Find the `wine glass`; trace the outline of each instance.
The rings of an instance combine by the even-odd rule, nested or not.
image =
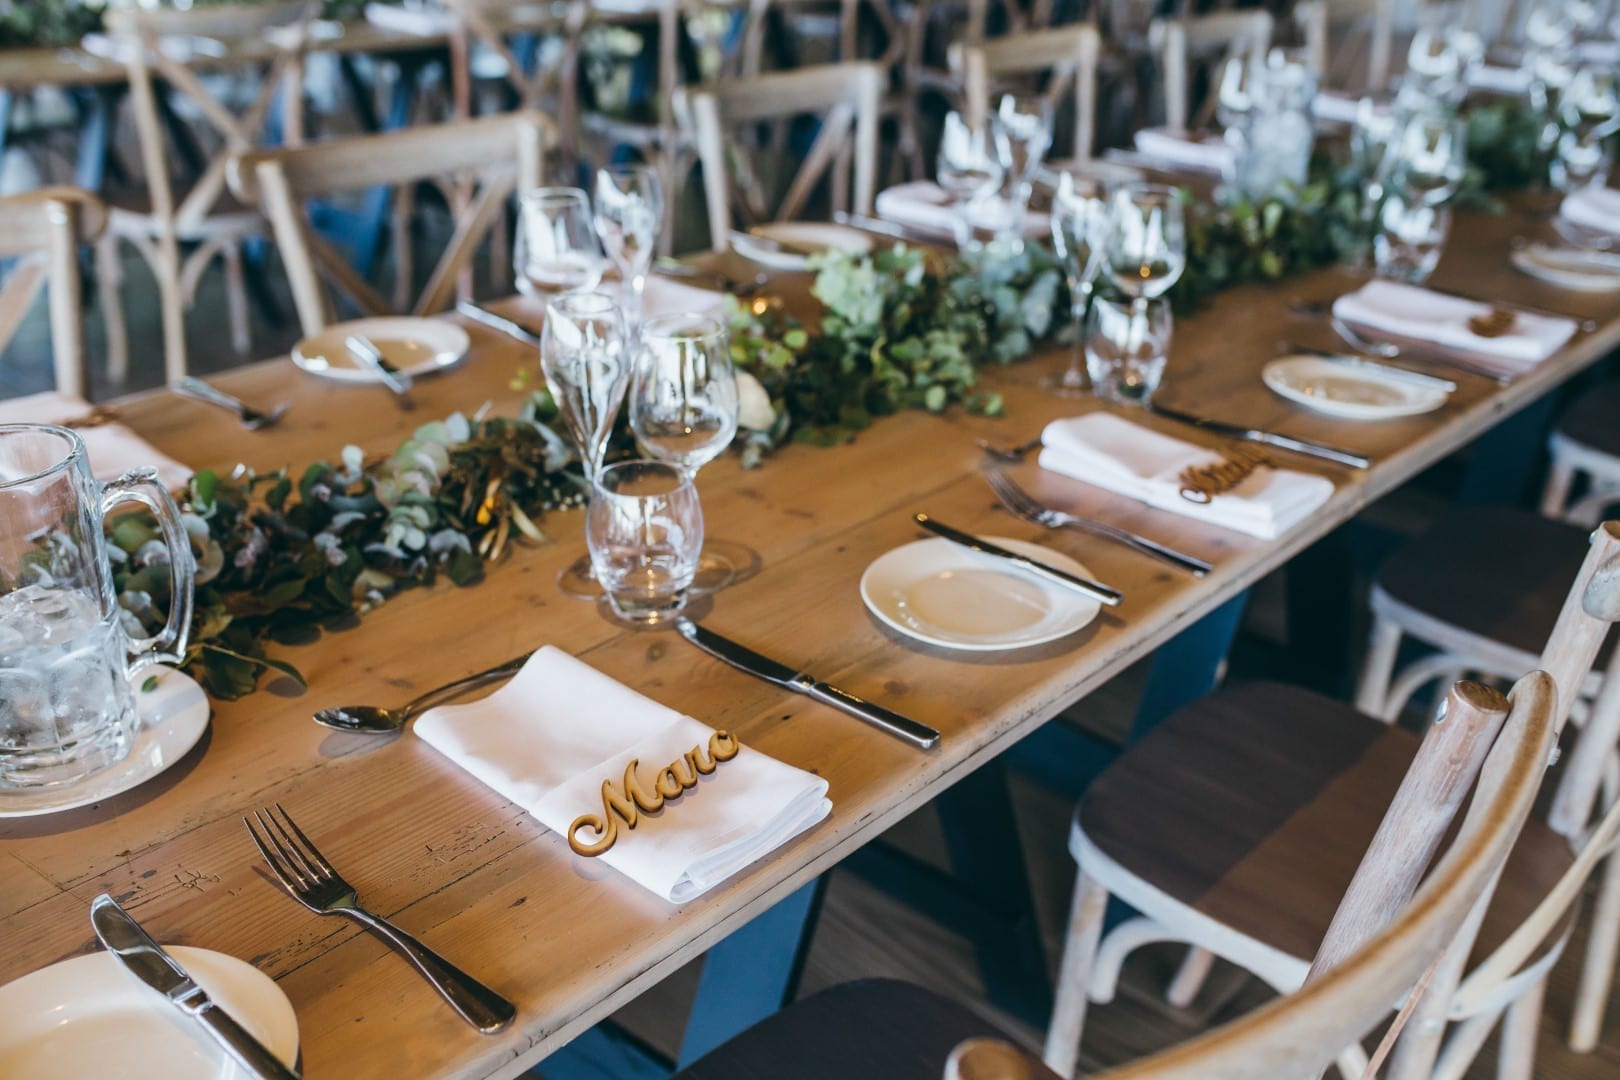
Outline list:
[[[1105,258],[1110,279],[1119,291],[1134,301],[1140,311],[1146,301],[1160,297],[1171,288],[1184,272],[1186,264],[1186,244],[1183,208],[1179,192],[1168,186],[1139,183],[1122,186],[1113,197],[1108,227],[1108,240]]]
[[[643,326],[630,396],[630,423],[640,448],[647,457],[677,465],[691,477],[728,447],[738,428],[739,396],[726,328],[720,320],[703,314],[673,314],[649,319]],[[696,591],[713,592],[731,582],[737,569],[731,560],[707,548],[698,562]]]
[[[625,282],[624,305],[628,324],[633,332],[642,322],[646,281],[663,221],[664,202],[659,175],[651,165],[610,165],[597,171],[595,190],[595,227],[603,245]]]
[[[1216,102],[1216,119],[1223,129],[1233,129],[1240,125],[1254,107],[1257,99],[1263,92],[1257,84],[1263,80],[1263,72],[1251,63],[1247,56],[1230,56],[1222,64]]]
[[[936,180],[942,190],[952,197],[956,211],[953,222],[958,249],[967,252],[974,244],[973,228],[976,215],[983,202],[999,190],[1003,180],[1003,171],[992,150],[985,131],[972,129],[958,112],[950,112],[946,116],[936,164]]]
[[[518,290],[526,295],[591,290],[601,281],[604,261],[593,225],[589,199],[583,189],[548,187],[524,192],[519,201],[519,220],[514,249],[514,265]]]
[[[1557,152],[1552,163],[1552,178],[1555,187],[1566,193],[1581,187],[1602,183],[1606,179],[1610,162],[1607,140],[1620,125],[1620,94],[1614,70],[1607,65],[1589,64],[1579,69],[1571,79],[1562,96],[1564,127],[1558,139]]]
[[[627,393],[631,375],[628,335],[621,310],[610,295],[598,292],[570,292],[549,300],[541,338],[541,368],[561,417],[577,445],[587,481],[593,484],[601,469],[616,418]],[[590,598],[601,594],[600,586],[591,575],[590,559],[584,556],[565,570],[558,583],[566,594]]]
[[[1058,379],[1044,381],[1045,388],[1060,396],[1071,397],[1084,395],[1086,389],[1081,342],[1083,321],[1094,291],[1108,237],[1109,219],[1108,203],[1095,183],[1077,179],[1072,173],[1063,172],[1052,200],[1051,221],[1054,249],[1064,265],[1069,291],[1075,339],[1068,367]]]
[[[1433,206],[1449,201],[1459,190],[1467,169],[1467,125],[1465,119],[1453,112],[1442,109],[1429,109],[1418,112],[1406,121],[1393,147],[1393,173],[1407,192]]]
[[[1032,94],[1007,94],[1002,97],[991,122],[998,158],[1011,188],[1014,212],[1009,215],[1006,232],[1017,234],[1031,198],[1034,181],[1053,139],[1053,115],[1051,103],[1043,96]]]

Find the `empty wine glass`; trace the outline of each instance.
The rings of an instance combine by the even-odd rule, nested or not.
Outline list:
[[[985,131],[972,129],[959,113],[951,112],[946,116],[936,164],[936,180],[942,190],[952,197],[955,211],[953,225],[958,248],[966,252],[975,245],[974,224],[985,201],[996,194],[1003,182],[1003,172]]]
[[[1561,191],[1568,192],[1584,186],[1603,183],[1607,179],[1610,163],[1608,139],[1620,126],[1620,95],[1614,70],[1607,65],[1589,64],[1579,69],[1571,79],[1562,96],[1564,126],[1559,136],[1551,171],[1554,186]]]
[[[622,461],[606,468],[594,477],[592,495],[586,518],[586,539],[596,577],[602,582],[611,611],[624,621],[650,626],[662,624],[683,610],[693,582],[705,530],[700,502],[687,470],[659,461]]]
[[[1054,250],[1063,263],[1070,295],[1071,311],[1075,339],[1068,367],[1058,379],[1044,382],[1045,387],[1060,396],[1079,396],[1085,393],[1086,383],[1082,357],[1082,331],[1085,314],[1090,303],[1108,239],[1109,221],[1108,203],[1096,183],[1078,179],[1066,171],[1060,177],[1053,199],[1051,222]]]
[[[660,180],[656,169],[648,165],[614,165],[597,170],[595,193],[595,226],[601,242],[625,281],[624,304],[627,321],[633,332],[643,319],[645,285],[663,221],[664,203]]]
[[[1377,228],[1373,245],[1375,273],[1378,277],[1413,284],[1421,284],[1429,278],[1440,261],[1451,224],[1451,210],[1448,206],[1431,204],[1422,196],[1398,188],[1389,192],[1378,208]]]
[[[519,220],[514,249],[514,265],[518,290],[528,295],[565,291],[586,291],[594,288],[602,278],[604,261],[593,224],[590,202],[585,192],[577,188],[550,187],[531,190],[522,195],[519,202]]]
[[[1152,184],[1131,184],[1120,188],[1114,195],[1109,217],[1108,242],[1105,258],[1110,279],[1120,292],[1134,300],[1138,309],[1145,308],[1147,301],[1161,296],[1171,288],[1184,272],[1186,264],[1186,246],[1183,208],[1179,192],[1175,188]]]
[[[1415,33],[1408,52],[1407,77],[1431,101],[1441,102],[1454,107],[1467,93],[1471,76],[1484,60],[1484,44],[1478,35],[1467,29],[1432,19]]]
[[[587,481],[592,483],[601,469],[612,430],[630,382],[629,336],[619,307],[609,295],[597,292],[573,292],[557,296],[548,302],[541,340],[541,365],[545,380],[566,427],[575,440]],[[601,588],[591,575],[590,558],[581,558],[564,571],[558,583],[566,594],[582,597],[600,596]]]
[[[1428,109],[1419,112],[1406,121],[1393,148],[1392,173],[1405,191],[1431,205],[1437,206],[1450,200],[1459,190],[1467,169],[1467,123],[1462,117],[1448,110]]]
[[[1051,104],[1044,96],[1032,94],[1007,94],[1002,97],[991,122],[998,157],[1010,188],[1013,204],[1006,231],[1016,233],[1030,202],[1034,181],[1053,139],[1053,114]]]

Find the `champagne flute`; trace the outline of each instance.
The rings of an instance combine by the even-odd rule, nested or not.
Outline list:
[[[1082,330],[1086,311],[1090,304],[1108,238],[1109,220],[1108,203],[1095,183],[1077,179],[1072,173],[1065,172],[1060,176],[1053,200],[1051,219],[1054,248],[1064,265],[1069,292],[1075,339],[1068,367],[1058,379],[1043,381],[1044,387],[1059,396],[1076,397],[1085,394],[1086,384],[1082,355]]]
[[[953,223],[958,250],[967,251],[974,245],[974,222],[979,206],[999,190],[1003,180],[1003,173],[998,160],[993,154],[985,131],[972,129],[958,112],[946,114],[936,165],[936,180],[942,190],[952,197],[956,210]]]
[[[1620,94],[1614,70],[1607,65],[1589,64],[1579,69],[1570,80],[1562,98],[1564,125],[1552,164],[1553,185],[1564,193],[1606,181],[1610,163],[1608,139],[1620,125]]]
[[[526,295],[542,295],[547,293],[591,290],[601,281],[604,261],[593,226],[589,199],[583,190],[576,188],[546,187],[525,192],[519,199],[519,221],[514,247],[514,265],[518,290]]]
[[[1031,94],[1005,94],[1001,99],[991,123],[1000,164],[1011,187],[1013,206],[1003,231],[1016,239],[1032,196],[1034,181],[1053,140],[1053,116],[1051,104],[1044,96]]]
[[[1131,299],[1129,325],[1122,345],[1125,355],[1137,355],[1147,349],[1154,332],[1149,303],[1163,296],[1183,274],[1187,262],[1184,216],[1180,193],[1172,187],[1152,184],[1134,184],[1121,187],[1114,195],[1109,223],[1106,264],[1111,281],[1122,294]]]
[[[726,328],[720,320],[704,314],[674,314],[649,319],[643,326],[630,397],[630,424],[642,452],[649,458],[674,464],[694,478],[699,469],[727,449],[738,428],[739,396]],[[694,589],[700,593],[716,591],[733,581],[737,569],[731,560],[706,547],[699,559]]]
[[[1445,109],[1428,109],[1415,114],[1406,123],[1393,148],[1394,156],[1393,171],[1406,191],[1433,206],[1447,202],[1457,193],[1466,173],[1467,123],[1460,115]]]
[[[628,334],[621,311],[611,296],[598,292],[570,292],[549,300],[541,338],[541,368],[563,421],[576,443],[588,484],[593,484],[601,469],[616,418],[627,393],[631,375]],[[566,594],[589,598],[601,595],[601,588],[592,575],[589,556],[577,560],[559,577],[559,585]]]
[[[610,165],[597,171],[595,189],[595,226],[602,243],[625,283],[624,305],[628,326],[634,332],[643,320],[645,285],[663,222],[664,200],[659,175],[651,165]]]

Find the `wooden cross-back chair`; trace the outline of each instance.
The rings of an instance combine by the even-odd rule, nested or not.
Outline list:
[[[302,207],[310,198],[386,185],[408,184],[447,174],[477,176],[479,190],[457,222],[454,232],[410,312],[424,316],[443,310],[457,294],[468,295],[464,271],[479,246],[503,216],[507,199],[513,192],[541,185],[544,155],[552,140],[551,123],[538,113],[522,112],[388,133],[329,141],[296,148],[243,155],[232,164],[231,183],[241,197],[258,203],[271,222],[289,278],[303,333],[316,334],[333,319],[333,309],[322,283],[323,277],[365,315],[391,314],[395,307],[307,224]]]
[[[1095,126],[1097,66],[1101,40],[1096,29],[1087,23],[1059,28],[1019,33],[952,50],[952,64],[962,72],[968,121],[975,131],[983,131],[993,106],[992,93],[998,77],[1040,75],[1047,76],[1042,94],[1052,106],[1054,116],[1060,115],[1063,98],[1072,92],[1074,116],[1070,157],[1079,163],[1091,159]]]
[[[121,277],[117,246],[124,239],[141,252],[157,280],[164,336],[165,372],[171,380],[188,368],[183,315],[209,265],[215,257],[223,259],[232,345],[240,355],[252,348],[241,252],[243,242],[261,233],[262,221],[254,211],[231,202],[225,177],[231,156],[257,148],[279,96],[281,135],[288,145],[301,142],[303,64],[307,26],[316,6],[307,0],[280,3],[238,4],[189,8],[109,8],[105,23],[123,51],[145,183],[144,197],[128,204],[113,199],[109,227],[98,249],[98,272],[115,285]],[[205,123],[208,137],[218,145],[188,189],[179,192],[170,171],[164,90],[182,96]],[[206,58],[210,71],[259,70],[264,74],[248,108],[238,112],[219,99],[182,56],[196,40],[223,44],[225,56]],[[124,326],[109,323],[109,366],[119,372],[128,365]],[[182,257],[181,245],[195,246]]]
[[[1173,19],[1155,19],[1148,29],[1149,50],[1158,58],[1162,73],[1167,128],[1175,133],[1187,130],[1191,119],[1193,126],[1204,126],[1213,115],[1214,95],[1210,93],[1198,108],[1194,109],[1191,99],[1194,64],[1209,59],[1219,62],[1227,58],[1240,57],[1258,61],[1269,48],[1273,27],[1272,15],[1262,9],[1225,11]]]
[[[1322,87],[1355,92],[1377,92],[1389,83],[1393,43],[1394,0],[1307,0],[1294,8],[1294,17],[1303,34],[1306,50]],[[1356,62],[1365,58],[1365,65],[1358,74]]]
[[[106,226],[107,208],[93,194],[74,188],[50,187],[0,199],[0,259],[15,260],[0,290],[0,351],[10,343],[42,287],[47,289],[56,390],[63,395],[86,398],[89,384],[87,356],[84,343],[81,280],[78,257],[81,246],[96,241]]]
[[[874,198],[879,101],[884,85],[884,71],[875,63],[857,62],[811,66],[794,71],[716,82],[679,98],[682,115],[688,119],[702,169],[713,248],[727,251],[735,206],[744,224],[793,219],[802,213],[822,179],[828,180],[832,207],[870,215]],[[774,212],[768,209],[745,150],[731,135],[737,126],[820,113],[820,130]],[[849,191],[853,171],[853,203]]]
[[[1073,1055],[1088,1001],[1109,1001],[1126,955],[1145,943],[1171,940],[1196,946],[1169,991],[1173,1003],[1188,1004],[1215,956],[1225,957],[1285,993],[1301,985],[1359,857],[1417,748],[1417,736],[1330,698],[1275,683],[1224,687],[1174,714],[1128,750],[1091,785],[1075,813],[1070,842],[1079,873],[1049,1051]],[[1491,972],[1466,1000],[1457,991],[1465,970],[1462,959],[1439,971],[1389,1074],[1398,1080],[1461,1075],[1487,1035],[1501,1024],[1504,1076],[1528,1078],[1545,979],[1568,937],[1574,913],[1559,891],[1578,859],[1567,835],[1547,820],[1531,817],[1472,945],[1472,970]],[[1539,661],[1558,689],[1558,727],[1620,610],[1620,524],[1596,531]],[[1111,894],[1142,913],[1103,935],[1100,916]],[[1519,543],[1518,533],[1485,531],[1468,535],[1471,544]],[[1565,767],[1584,776],[1589,766],[1578,751]],[[1354,1076],[1364,1062],[1347,1057],[1342,1068]]]

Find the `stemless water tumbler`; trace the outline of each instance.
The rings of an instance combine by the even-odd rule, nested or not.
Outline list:
[[[663,461],[633,460],[612,464],[597,473],[586,519],[586,536],[594,571],[615,614],[627,621],[657,625],[683,609],[697,569],[705,529],[698,497],[686,469]]]
[[[92,478],[83,441],[70,429],[35,425],[0,425],[0,788],[38,788],[71,783],[119,761],[129,753],[138,721],[131,679],[144,668],[157,663],[179,663],[184,657],[192,612],[194,561],[177,508],[150,471],[137,471],[103,487]],[[155,637],[129,640],[121,626],[103,528],[103,517],[121,504],[134,502],[153,512],[169,552],[170,598],[167,626]]]

